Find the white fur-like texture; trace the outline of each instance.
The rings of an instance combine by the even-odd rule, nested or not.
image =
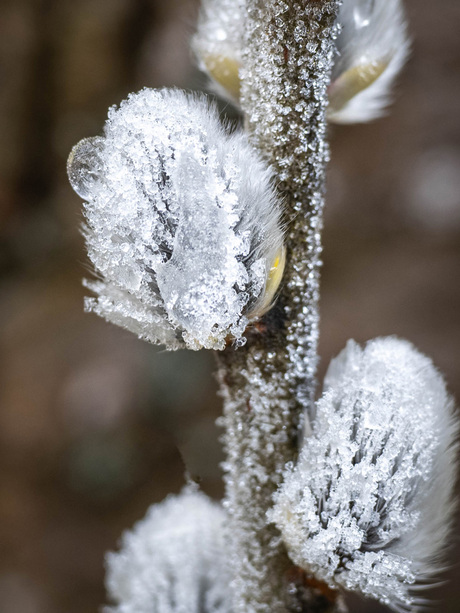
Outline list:
[[[430,360],[406,341],[390,337],[369,341],[363,350],[353,341],[331,362],[325,381],[323,394],[317,405],[317,415],[312,435],[305,439],[297,465],[287,471],[284,482],[276,496],[275,506],[270,517],[280,529],[292,559],[295,563],[334,588],[342,587],[376,599],[398,611],[415,611],[422,602],[416,590],[430,581],[439,569],[452,519],[452,495],[455,478],[456,440],[458,428],[451,399],[447,393],[443,379]]]
[[[342,29],[337,41],[337,57],[333,70],[330,91],[330,105],[327,118],[333,123],[350,123],[370,121],[382,115],[391,99],[391,88],[407,58],[410,47],[403,7],[401,0],[344,0],[337,19]],[[380,73],[379,66],[384,66],[383,70],[375,80],[369,79],[368,86],[358,90],[351,98],[334,95],[339,91],[348,90],[347,80],[356,69],[361,73],[375,69]]]
[[[110,110],[103,137],[83,140],[74,148],[68,163],[69,178],[75,190],[84,199],[85,237],[89,256],[99,280],[86,283],[97,296],[86,300],[86,308],[154,343],[161,343],[171,350],[183,347],[223,349],[230,338],[243,344],[243,335],[253,313],[259,316],[272,266],[282,247],[281,209],[272,180],[272,172],[252,149],[243,133],[227,134],[221,126],[216,109],[203,98],[175,90],[144,89]]]
[[[106,558],[107,572],[106,583],[109,597],[115,604],[104,609],[104,613],[230,613],[230,578],[226,563],[227,559],[224,532],[225,513],[220,505],[213,502],[201,493],[186,488],[179,496],[170,496],[162,503],[152,506],[145,517],[131,531],[124,533],[121,550],[117,553],[109,553]]]

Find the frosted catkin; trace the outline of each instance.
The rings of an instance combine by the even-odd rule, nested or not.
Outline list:
[[[114,605],[104,608],[104,613],[231,613],[231,606],[224,527],[225,513],[221,506],[189,486],[178,496],[170,496],[160,503],[152,506],[144,519],[137,523],[133,529],[123,535],[121,550],[116,553],[109,553],[106,558],[107,574],[106,581],[109,597]]]
[[[88,253],[98,279],[85,284],[97,296],[86,299],[87,309],[151,342],[165,345],[168,349],[189,348],[223,349],[228,342],[245,343],[244,332],[249,323],[270,307],[275,290],[272,269],[284,259],[280,204],[273,185],[273,172],[250,146],[243,132],[227,134],[222,127],[216,109],[203,98],[175,90],[144,89],[110,110],[103,137],[86,139],[77,144],[69,158],[68,174],[74,188],[84,200],[85,236]]]
[[[312,435],[305,439],[297,465],[287,470],[284,483],[276,495],[274,509],[270,515],[279,527],[294,562],[333,588],[342,587],[376,599],[397,611],[415,611],[423,602],[419,590],[439,572],[452,519],[452,498],[455,479],[456,439],[459,426],[454,418],[452,399],[447,393],[444,381],[429,359],[404,340],[391,337],[370,340],[362,350],[353,340],[331,364],[325,379],[323,395],[319,401]]]

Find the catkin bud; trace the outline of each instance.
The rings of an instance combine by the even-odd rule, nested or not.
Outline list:
[[[106,558],[107,572],[106,583],[110,600],[114,602],[114,606],[104,608],[104,613],[230,613],[230,580],[224,535],[225,513],[220,505],[213,502],[201,493],[187,489],[178,496],[171,496],[161,503],[151,507],[145,518],[136,525],[133,530],[124,534],[121,549],[118,553],[109,553]]]
[[[338,21],[342,29],[337,41],[337,56],[333,69],[329,95],[328,119],[335,123],[346,123],[365,122],[381,116],[389,102],[393,82],[407,59],[409,47],[403,8],[401,0],[344,0],[338,15]]]
[[[281,209],[272,180],[272,172],[257,156],[243,133],[226,134],[220,124],[217,111],[202,98],[174,90],[154,90],[144,89],[110,110],[103,137],[84,139],[72,151],[68,164],[69,179],[76,192],[84,199],[85,237],[89,256],[99,280],[85,283],[97,296],[86,300],[88,309],[154,343],[161,343],[174,350],[181,347],[223,349],[230,338],[242,344],[246,327],[271,307],[280,281],[284,264],[283,231],[281,225]]]
[[[363,350],[353,340],[331,364],[325,379],[324,393],[317,405],[317,415],[312,435],[305,439],[297,465],[288,471],[283,484],[276,495],[275,506],[270,517],[279,527],[292,559],[296,564],[334,588],[342,587],[376,599],[399,612],[413,610],[419,603],[416,589],[431,579],[439,568],[452,517],[452,493],[455,480],[455,466],[457,425],[453,417],[453,403],[446,391],[444,381],[430,360],[405,341],[390,337],[370,341]]]
[[[234,102],[238,102],[240,93],[240,82],[239,71],[241,64],[242,47],[246,13],[246,0],[203,0],[197,27],[197,31],[192,40],[192,47],[198,59],[200,68],[209,76],[218,93]]]

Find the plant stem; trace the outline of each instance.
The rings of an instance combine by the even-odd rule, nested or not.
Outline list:
[[[325,611],[332,604],[323,597],[301,604],[289,585],[289,570],[292,566],[276,528],[267,524],[266,511],[271,506],[273,493],[280,483],[285,466],[296,459],[298,436],[306,410],[312,415],[316,384],[319,283],[322,219],[326,164],[328,160],[325,113],[335,31],[334,24],[340,0],[247,0],[248,16],[242,75],[242,105],[252,143],[274,167],[285,206],[288,226],[286,235],[287,261],[282,290],[277,304],[257,327],[249,331],[247,344],[240,349],[228,348],[220,357],[219,379],[224,400],[224,441],[227,454],[226,473],[226,503],[230,517],[230,535],[233,542],[234,598],[234,613],[280,613],[292,610]]]

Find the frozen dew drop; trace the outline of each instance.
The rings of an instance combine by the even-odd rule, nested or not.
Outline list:
[[[67,172],[70,183],[75,192],[81,197],[86,200],[90,198],[96,185],[100,179],[102,175],[103,166],[102,155],[104,147],[104,138],[100,137],[94,137],[81,140],[74,146],[69,156],[67,163]]]

